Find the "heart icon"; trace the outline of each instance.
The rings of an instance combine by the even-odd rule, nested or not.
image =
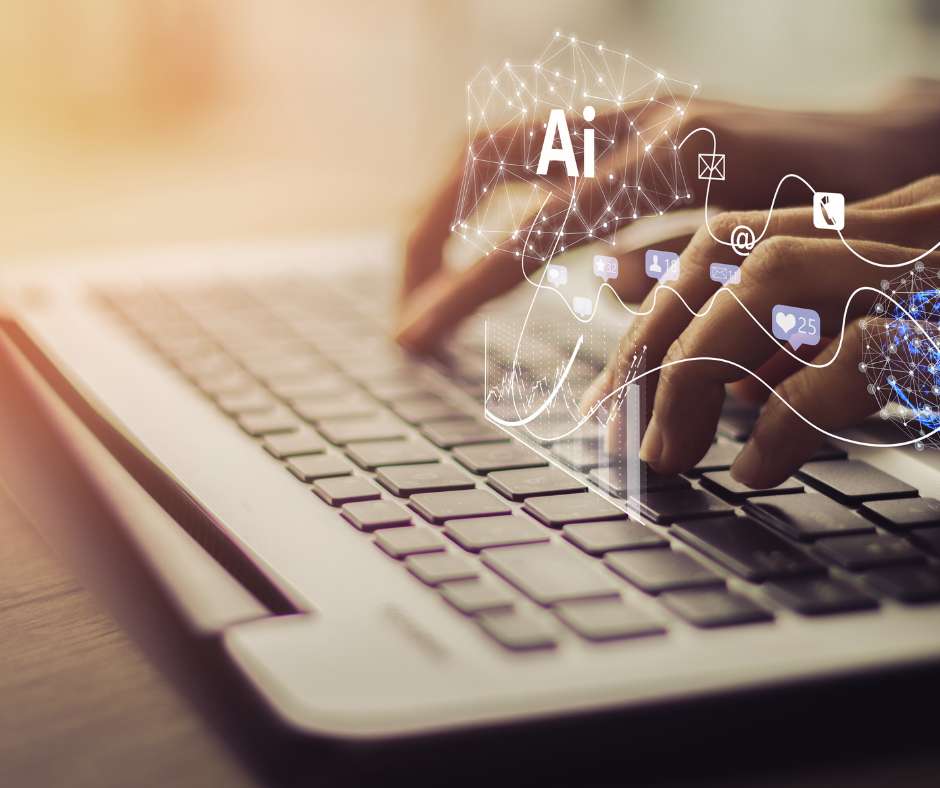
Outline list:
[[[778,312],[775,317],[776,322],[779,328],[787,335],[794,327],[796,323],[796,316],[792,313]]]

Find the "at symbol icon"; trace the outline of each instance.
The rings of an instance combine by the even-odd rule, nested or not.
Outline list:
[[[743,225],[738,225],[731,231],[730,241],[733,251],[743,257],[748,255],[752,250],[756,242],[756,237],[754,232],[750,227]]]

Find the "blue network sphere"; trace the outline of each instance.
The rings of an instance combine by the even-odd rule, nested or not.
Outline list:
[[[913,270],[893,280],[882,282],[882,295],[876,299],[867,319],[863,323],[863,361],[859,366],[869,379],[868,391],[875,397],[882,417],[897,421],[914,440],[917,449],[923,449],[925,445],[940,446],[940,271],[926,270],[919,262]]]

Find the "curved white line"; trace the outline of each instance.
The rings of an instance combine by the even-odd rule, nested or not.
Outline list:
[[[916,257],[904,262],[892,264],[881,263],[871,260],[858,252],[846,241],[841,230],[837,230],[838,234],[842,242],[851,253],[861,260],[871,265],[883,268],[894,268],[903,267],[918,262],[940,248],[940,241],[939,241]]]
[[[728,364],[737,368],[751,376],[761,384],[799,418],[809,426],[830,438],[855,445],[873,448],[897,448],[911,445],[931,437],[940,431],[940,425],[930,432],[916,438],[894,443],[874,443],[855,440],[833,433],[821,428],[800,413],[769,384],[753,371],[738,363],[722,358],[706,356],[697,356],[665,363],[635,376],[627,380],[596,403],[573,428],[551,440],[560,440],[571,434],[584,425],[597,409],[609,398],[618,394],[627,386],[649,375],[673,365],[696,361],[708,361]],[[517,422],[501,419],[485,409],[486,417],[498,425],[509,427],[524,426],[525,421]]]
[[[653,301],[647,310],[635,310],[623,302],[616,290],[605,281],[598,289],[591,317],[583,319],[574,312],[564,295],[556,287],[535,282],[526,275],[527,281],[538,289],[544,289],[557,293],[575,319],[583,323],[590,323],[599,305],[599,294],[605,287],[611,290],[624,310],[635,316],[644,316],[649,314],[655,309],[660,291],[667,291],[673,293],[694,318],[706,316],[715,304],[717,296],[722,293],[728,293],[752,320],[780,349],[805,366],[816,368],[826,368],[832,361],[820,364],[803,359],[787,347],[787,343],[779,341],[747,307],[733,289],[722,287],[716,290],[701,309],[696,312],[679,292],[669,285],[658,284],[653,292]],[[862,292],[871,291],[892,302],[907,318],[916,323],[916,319],[896,300],[879,289],[871,286],[861,286],[853,291],[847,298],[841,322],[838,345],[833,360],[841,350],[849,308],[855,296]],[[940,348],[928,334],[923,335],[939,355]]]

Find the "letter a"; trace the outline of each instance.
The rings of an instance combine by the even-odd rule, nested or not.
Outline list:
[[[564,111],[560,109],[551,109],[542,148],[536,172],[540,175],[546,175],[549,163],[553,161],[561,161],[565,163],[567,176],[576,178],[579,174],[575,156],[571,141]],[[556,132],[560,139],[561,147],[557,148],[553,147]]]

